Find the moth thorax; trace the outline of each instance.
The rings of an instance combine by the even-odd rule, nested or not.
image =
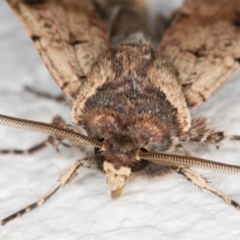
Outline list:
[[[112,191],[114,191],[118,189],[123,187],[127,178],[130,174],[131,173],[131,169],[129,167],[125,167],[123,166],[118,169],[115,168],[112,163],[105,161],[104,160],[103,167],[105,173],[107,184],[111,190]]]

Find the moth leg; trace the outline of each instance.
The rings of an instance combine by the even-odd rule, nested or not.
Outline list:
[[[58,153],[59,151],[58,147],[61,144],[66,147],[71,147],[71,146],[61,141],[63,140],[59,139],[58,139],[52,136],[49,136],[48,138],[40,143],[33,146],[28,149],[23,150],[15,149],[8,150],[6,149],[0,150],[0,155],[3,154],[8,154],[25,155],[29,155],[41,150],[50,145],[54,147]],[[63,119],[59,116],[58,115],[54,117],[51,123],[53,125],[61,128],[65,128],[69,129],[72,127],[68,125],[67,125]]]
[[[54,149],[55,147],[58,153],[58,147],[61,142],[61,141],[51,136],[48,137],[48,138],[40,143],[33,146],[28,149],[23,150],[15,149],[10,149],[12,150],[6,149],[0,150],[0,155],[6,154],[23,155],[27,155],[34,154],[36,152],[41,150],[50,145],[54,146]],[[65,146],[65,142],[63,145]]]
[[[222,192],[216,188],[210,185],[206,179],[197,173],[189,169],[185,168],[173,168],[176,172],[182,175],[188,180],[193,183],[198,187],[201,189],[205,189],[211,192],[219,197],[223,200],[228,204],[232,205],[234,207],[238,210],[240,210],[240,205]]]
[[[183,142],[196,142],[206,144],[217,144],[224,140],[229,140],[240,141],[240,135],[230,135],[223,131],[217,131],[209,124],[205,118],[196,118],[198,119],[193,119],[192,124],[192,125],[189,131],[182,136],[179,140]]]
[[[54,96],[45,92],[43,92],[29,86],[25,86],[25,90],[33,94],[39,96],[37,97],[42,97],[48,99],[53,100],[57,102],[65,102],[66,100],[64,94],[60,94],[56,96]]]
[[[216,132],[208,136],[208,140],[207,138],[206,143],[211,143],[216,144],[222,141],[223,140],[227,140],[240,141],[240,135],[231,135],[223,131],[218,131],[220,132]]]
[[[188,150],[181,144],[177,144],[177,145],[173,147],[175,147],[175,151],[179,154],[186,156],[192,156],[192,153]]]
[[[42,205],[60,188],[68,184],[77,176],[79,167],[95,168],[97,167],[96,163],[95,158],[90,158],[88,159],[84,159],[75,161],[75,162],[68,167],[60,177],[56,184],[42,197],[36,202],[35,202],[15,213],[6,218],[1,221],[1,225],[5,225],[8,222],[16,218],[21,216],[26,213],[31,211],[35,208]]]

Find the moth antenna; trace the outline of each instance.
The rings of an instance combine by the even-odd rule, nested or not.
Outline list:
[[[60,139],[66,139],[70,141],[72,143],[78,145],[82,145],[94,147],[103,149],[104,148],[104,144],[96,140],[73,131],[65,129],[60,128],[47,123],[17,118],[4,115],[0,115],[0,124],[3,125],[11,127],[38,132],[53,136]]]
[[[140,152],[139,154],[139,158],[151,161],[152,162],[169,166],[181,167],[186,168],[194,168],[192,167],[203,169],[219,172],[227,174],[240,174],[240,166],[228,164],[217,162],[212,161],[190,156],[185,156],[169,154],[162,153],[144,152]]]

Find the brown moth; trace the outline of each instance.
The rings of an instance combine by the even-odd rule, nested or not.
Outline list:
[[[94,156],[76,161],[70,165],[53,188],[39,200],[14,214],[2,220],[2,225],[44,203],[61,187],[69,183],[75,178],[80,167],[95,167],[104,173],[113,198],[119,197],[128,177],[134,175],[159,176],[171,172],[176,172],[182,175],[200,188],[209,190],[240,211],[240,205],[229,197],[208,183],[206,179],[190,168],[200,168],[232,174],[240,174],[240,166],[206,160],[192,156],[182,144],[195,142],[207,145],[217,144],[223,140],[240,140],[240,136],[230,135],[224,132],[214,130],[204,117],[193,119],[191,115],[191,109],[207,100],[238,67],[240,60],[240,5],[237,0],[196,0],[187,0],[176,14],[164,36],[159,38],[160,23],[156,22],[155,31],[151,30],[148,21],[148,11],[143,1],[135,0],[100,0],[96,1],[72,0],[6,0],[26,29],[53,78],[63,91],[71,105],[72,120],[75,125],[71,128],[59,117],[55,117],[51,124],[26,120],[0,115],[0,124],[45,133],[50,136],[48,140],[30,149],[31,153],[43,148],[48,143],[58,146],[62,140],[68,140],[71,145],[78,146],[84,145],[94,148]],[[76,130],[81,127],[86,131],[87,137]],[[10,153],[6,150],[1,153]]]

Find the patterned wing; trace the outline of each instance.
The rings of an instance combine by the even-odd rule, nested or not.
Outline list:
[[[66,94],[72,98],[76,98],[78,91],[87,79],[87,76],[96,60],[109,49],[109,43],[108,32],[104,24],[95,9],[91,1],[81,0],[6,0],[9,4],[23,24],[33,41],[46,66],[58,85]]]
[[[174,65],[179,75],[179,79],[182,85],[186,98],[189,107],[193,107],[199,105],[211,96],[229,77],[238,67],[240,62],[240,0],[186,0],[184,4],[176,16],[163,38],[159,46],[159,54],[169,59]]]

